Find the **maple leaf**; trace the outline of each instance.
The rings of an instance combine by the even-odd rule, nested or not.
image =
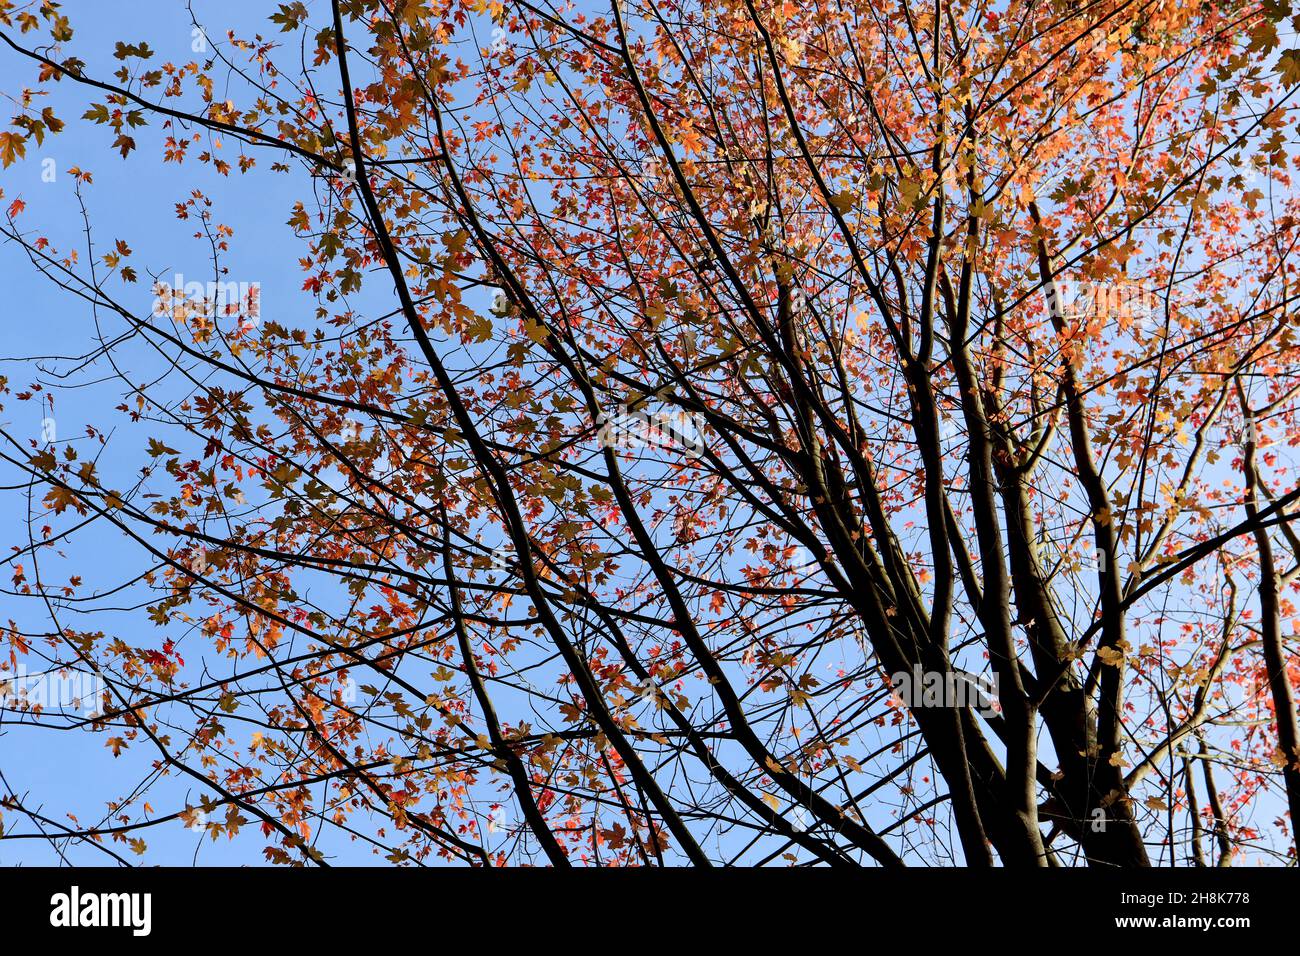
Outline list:
[[[1300,49],[1293,48],[1285,51],[1280,57],[1273,71],[1281,74],[1281,78],[1284,86],[1290,87],[1300,83]]]
[[[65,486],[59,485],[50,489],[43,500],[46,506],[51,508],[56,513],[61,514],[70,506],[74,506],[79,511],[84,510],[77,495]]]
[[[678,136],[678,141],[689,155],[699,155],[703,149],[703,142],[699,132],[692,127],[688,127]]]
[[[13,132],[0,132],[0,165],[8,168],[16,159],[25,157],[25,138]]]
[[[850,190],[843,190],[831,196],[831,203],[838,212],[842,215],[846,215],[855,207],[857,200],[857,196]]]
[[[302,22],[307,18],[308,12],[304,4],[299,1],[288,4],[280,4],[278,12],[269,16],[270,22],[279,24],[281,32],[291,32],[297,29]]]
[[[1114,647],[1104,646],[1097,649],[1097,657],[1104,663],[1111,666],[1120,666],[1124,660],[1125,656],[1123,651]]]

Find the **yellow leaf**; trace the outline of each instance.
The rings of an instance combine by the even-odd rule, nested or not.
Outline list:
[[[23,158],[25,154],[25,138],[16,133],[4,132],[0,134],[0,164],[7,168],[18,158]]]
[[[838,212],[844,215],[851,211],[855,204],[857,198],[853,192],[849,190],[844,190],[831,196],[831,203]]]
[[[1120,649],[1109,647],[1099,647],[1096,655],[1101,659],[1103,663],[1113,666],[1120,666],[1124,659],[1124,653]]]

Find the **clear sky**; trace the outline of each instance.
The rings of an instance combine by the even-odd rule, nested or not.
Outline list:
[[[26,229],[39,229],[59,250],[85,249],[83,210],[93,225],[96,256],[122,239],[134,250],[133,262],[157,270],[162,278],[210,279],[209,248],[193,222],[178,222],[174,208],[197,187],[213,201],[214,219],[234,229],[225,263],[231,280],[259,284],[263,319],[309,316],[316,302],[301,291],[302,275],[293,261],[298,242],[287,223],[293,203],[312,187],[296,162],[287,176],[266,169],[276,158],[269,150],[254,150],[262,166],[251,174],[222,177],[206,163],[165,164],[159,161],[157,124],[135,133],[140,149],[124,161],[109,148],[114,135],[105,127],[71,122],[63,133],[29,145],[26,157],[0,173],[4,207],[19,199],[28,206],[17,222]],[[59,445],[74,441],[83,458],[95,454],[85,427],[122,419],[104,412],[126,400],[121,384],[101,365],[81,368],[75,356],[124,331],[120,318],[100,312],[41,277],[18,245],[0,241],[0,288],[5,296],[0,326],[0,370],[16,391],[38,382],[59,383],[53,413],[36,402],[5,401],[0,423],[13,434]],[[106,818],[105,797],[129,795],[136,787],[151,786],[149,801],[160,811],[199,802],[196,784],[175,778],[153,786],[147,760],[115,758],[108,747],[89,745],[85,734],[0,726],[0,794],[14,793],[61,822],[71,812],[85,825]],[[77,33],[69,49],[86,61],[90,75],[109,76],[120,64],[112,55],[115,41],[146,42],[156,51],[154,62],[201,60],[187,6],[180,0],[65,0],[63,7]],[[264,839],[250,826],[235,840],[207,841],[178,822],[147,831],[149,864],[217,864],[260,863]],[[143,558],[108,525],[80,534],[72,562],[48,555],[45,579],[79,573],[90,587],[115,587],[125,570],[144,566]],[[244,34],[272,31],[265,19],[276,5],[248,0],[192,0],[197,20]],[[97,464],[105,487],[133,485],[149,426],[115,433]],[[95,626],[139,645],[159,645],[178,634],[150,623],[142,608],[124,608],[96,616]],[[0,543],[26,542],[29,500],[24,488],[0,488]],[[31,601],[10,596],[8,568],[0,570],[0,625],[13,618],[22,628],[48,627]],[[60,862],[46,841],[0,841],[0,866]],[[35,77],[33,63],[0,49],[0,94],[12,98]],[[57,85],[50,105],[73,118],[102,96],[67,82]],[[139,313],[149,310],[151,279],[144,275],[133,287],[114,281],[111,289]],[[334,840],[335,862],[382,863],[364,847]],[[108,862],[97,852],[74,843],[66,848],[67,860],[83,864]],[[365,293],[376,314],[392,307],[378,281]],[[91,170],[95,181],[77,194],[71,168]],[[132,349],[134,377],[150,370],[147,351]],[[6,825],[26,826],[17,814],[6,814]],[[191,643],[190,667],[203,662]],[[153,355],[159,377],[170,371]]]
[[[70,122],[64,132],[29,148],[26,158],[0,173],[5,205],[21,198],[28,206],[18,223],[48,236],[59,249],[85,248],[80,202],[84,202],[99,255],[121,238],[136,252],[135,260],[163,273],[204,280],[210,275],[206,240],[194,238],[195,224],[176,221],[175,205],[199,187],[214,201],[214,218],[235,230],[227,262],[234,280],[260,283],[264,319],[298,307],[302,277],[285,251],[293,235],[286,221],[306,182],[300,171],[278,176],[266,170],[224,178],[200,163],[162,164],[156,123],[136,134],[141,150],[124,161],[109,149],[113,136],[106,128]],[[35,381],[32,363],[12,360],[23,356],[63,356],[41,362],[46,377],[77,367],[69,358],[90,349],[98,333],[107,338],[124,331],[120,318],[94,311],[38,274],[17,244],[0,241],[0,314],[0,370],[16,387]],[[127,794],[145,779],[146,760],[114,758],[107,747],[93,746],[84,734],[0,727],[0,768],[12,793],[27,794],[55,820],[73,812],[85,823],[104,817],[106,797]],[[88,73],[107,77],[121,64],[112,57],[114,43],[147,41],[156,52],[154,62],[199,60],[186,4],[175,0],[70,0],[62,5],[77,32],[69,48],[87,62]],[[103,412],[125,400],[121,382],[104,380],[107,370],[101,367],[62,381],[57,404],[52,416],[33,402],[6,402],[0,419],[16,436],[40,438],[45,418],[52,417],[56,443],[75,441],[84,456],[91,449],[83,429],[118,418]],[[224,864],[260,862],[263,839],[250,827],[234,840],[206,841],[177,822],[149,831],[147,862],[165,864]],[[75,549],[76,569],[88,583],[118,581],[124,568],[144,568],[142,558],[108,526],[83,533]],[[195,0],[192,6],[199,21],[248,33],[268,30],[265,18],[274,4]],[[98,619],[96,626],[138,645],[159,644],[172,633],[152,625],[141,610]],[[125,485],[142,460],[130,451],[144,446],[144,428],[137,434],[115,434],[98,468]],[[25,492],[0,491],[0,541],[25,542],[27,537]],[[8,99],[33,82],[35,66],[7,50],[0,54],[0,92]],[[44,841],[0,841],[0,865],[59,862]],[[50,102],[61,115],[78,116],[99,96],[65,81]],[[156,811],[197,802],[198,788],[175,780],[152,791]],[[0,622],[13,618],[27,626],[49,626],[35,617],[32,602],[0,593]],[[131,307],[148,312],[150,281],[144,275],[134,287],[117,282],[112,289]],[[105,864],[108,857],[75,845],[67,850],[71,862]],[[71,167],[92,171],[95,181],[77,199]],[[147,362],[142,349],[132,349],[132,361]],[[371,854],[359,850],[354,862],[372,862]],[[263,150],[258,157],[264,167],[274,160]],[[42,176],[53,160],[54,182]]]

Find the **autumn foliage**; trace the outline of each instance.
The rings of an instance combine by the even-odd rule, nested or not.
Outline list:
[[[8,511],[31,518],[6,546],[0,668],[81,673],[96,682],[96,707],[61,709],[8,698],[7,744],[62,734],[135,769],[140,783],[96,793],[103,819],[68,818],[56,793],[0,792],[4,840],[23,833],[137,862],[183,823],[277,863],[323,865],[372,851],[392,863],[635,865],[724,864],[1123,866],[1296,862],[1300,759],[1296,712],[1300,505],[1294,96],[1300,80],[1291,3],[1180,0],[806,1],[319,0],[283,4],[258,26],[199,23],[207,48],[191,57],[139,38],[83,34],[55,3],[0,0],[0,56],[31,75],[0,138],[7,257],[61,285],[86,337],[3,369],[0,474]],[[188,169],[194,187],[168,199],[176,260],[145,262],[132,223],[95,217],[96,172],[117,164]],[[83,230],[46,223],[31,163],[75,129],[82,148],[66,178],[87,211]],[[223,204],[256,187],[267,229],[292,229],[279,260],[237,271],[241,236],[223,224]],[[112,393],[97,420],[52,438],[11,424],[51,416],[86,382]],[[896,675],[996,686],[996,701],[922,701]],[[205,276],[202,289],[172,288],[175,271]]]

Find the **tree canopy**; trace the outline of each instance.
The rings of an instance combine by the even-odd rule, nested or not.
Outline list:
[[[3,730],[36,749],[54,732],[136,768],[131,786],[101,793],[103,819],[68,818],[57,794],[0,785],[3,834],[138,862],[178,822],[216,840],[252,827],[266,861],[325,866],[354,844],[396,864],[1141,866],[1295,862],[1300,796],[1297,423],[1295,104],[1300,68],[1291,3],[1169,0],[710,0],[323,0],[283,3],[254,31],[196,20],[180,54],[140,38],[91,36],[50,0],[0,0],[0,56],[30,75],[0,136],[6,248],[61,288],[85,335],[8,364],[0,381],[0,486],[25,530],[7,543],[0,681],[11,680]],[[94,213],[98,170],[189,170],[171,221],[105,221]],[[86,210],[76,230],[43,220],[42,193],[14,175],[75,133],[78,164],[58,171]],[[277,259],[243,267],[223,208],[259,183],[257,214],[287,234]],[[112,398],[76,433],[19,429],[90,386]],[[75,708],[17,693],[20,674],[79,675],[94,703]],[[133,249],[144,229],[174,240],[174,260],[150,262]]]

